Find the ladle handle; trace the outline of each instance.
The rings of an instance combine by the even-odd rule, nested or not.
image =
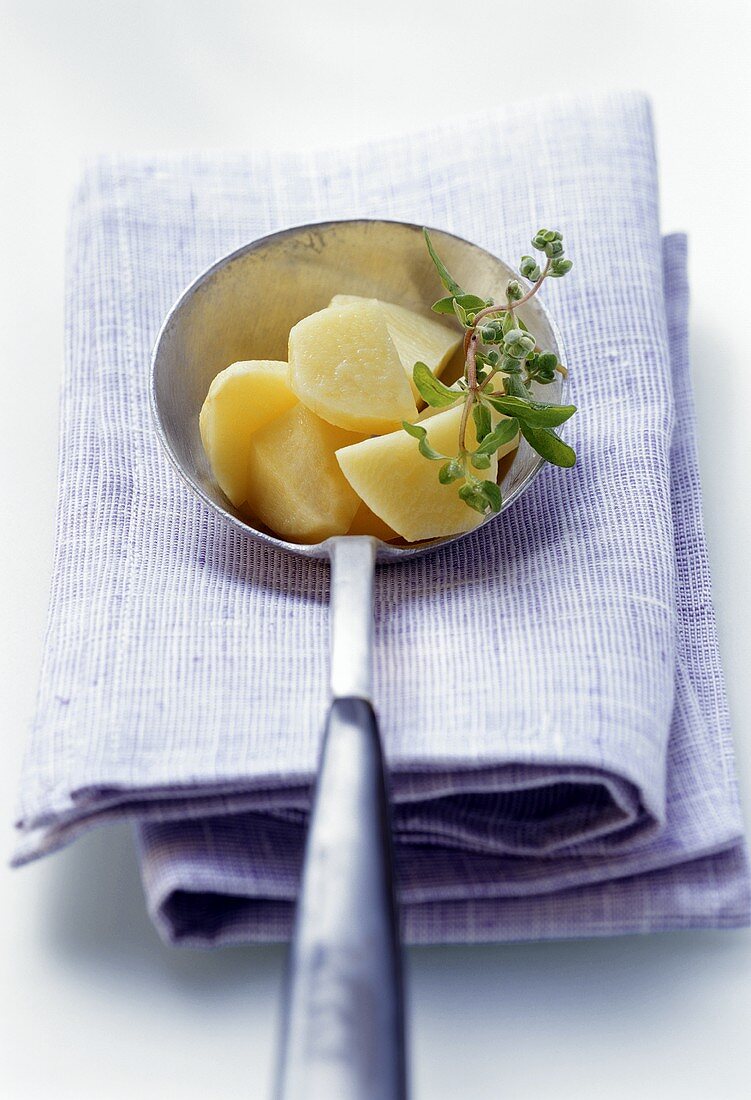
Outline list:
[[[357,661],[370,662],[374,549],[370,538],[349,538],[333,545],[332,556],[332,677],[337,685],[337,657],[349,652],[352,680],[360,690],[344,695],[336,689],[326,728],[308,837],[289,962],[276,1100],[406,1100],[406,1082],[403,1004],[399,936],[393,887],[389,807],[385,772],[376,717],[369,699],[370,669],[355,668]],[[362,630],[364,624],[368,635],[343,648],[350,629]],[[349,682],[342,662],[339,682],[344,687]]]

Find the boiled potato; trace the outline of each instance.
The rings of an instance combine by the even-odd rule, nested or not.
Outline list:
[[[355,514],[347,535],[366,535],[378,538],[384,541],[388,541],[399,538],[398,533],[390,528],[387,524],[372,512],[363,501]]]
[[[428,460],[419,453],[416,440],[402,430],[390,434],[365,440],[337,451],[336,458],[349,483],[371,511],[408,542],[465,532],[477,526],[483,517],[458,498],[458,484],[443,485],[438,481],[439,462]],[[445,455],[458,454],[458,436],[462,412],[462,405],[432,416],[423,422],[431,447]],[[498,459],[494,455],[489,470],[478,472],[480,479],[496,480]],[[471,447],[477,444],[471,420],[467,430],[467,440]]]
[[[200,413],[199,425],[202,442],[215,478],[225,495],[237,508],[246,500],[248,488],[247,471],[250,443],[253,433],[294,405],[298,400],[288,384],[288,367],[286,363],[275,361],[247,361],[232,364],[214,378]]]
[[[328,307],[301,320],[291,330],[289,340],[290,384],[302,403],[324,420],[339,427],[367,434],[394,431],[403,420],[414,418],[416,407],[408,380],[387,327],[383,312],[374,300],[363,300],[353,304]]]
[[[382,310],[386,319],[387,327],[410,383],[415,400],[420,401],[419,393],[412,380],[414,364],[418,361],[424,362],[435,375],[439,376],[463,340],[460,332],[453,331],[433,318],[425,317],[402,306],[376,299],[366,299],[349,295],[335,295],[331,302],[332,306],[352,304],[364,301],[374,301]]]
[[[250,513],[281,537],[300,542],[317,542],[337,534],[346,534],[361,502],[343,475],[335,457],[336,451],[361,441],[363,436],[332,425],[318,417],[301,403],[297,404],[253,434],[249,442],[247,474],[248,480],[247,507]]]

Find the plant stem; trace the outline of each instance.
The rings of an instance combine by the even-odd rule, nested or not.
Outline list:
[[[476,358],[478,338],[475,330],[471,332],[466,358],[466,369],[468,385],[471,391],[476,391],[478,387],[477,376]]]
[[[485,391],[491,381],[500,370],[500,366],[495,366],[497,367],[493,367],[488,375],[479,387],[479,392]]]
[[[464,336],[465,372],[469,387],[469,391],[463,412],[460,430],[460,447],[463,452],[465,448],[465,435],[469,414],[478,394],[486,389],[493,378],[499,371],[500,367],[494,367],[482,384],[478,386],[476,371],[477,336],[476,329],[479,322],[485,317],[500,312],[513,313],[516,308],[526,303],[538,292],[549,272],[552,261],[548,258],[538,278],[525,295],[519,300],[502,305],[496,304],[486,307],[476,315],[472,327],[466,330]]]
[[[537,293],[548,274],[551,266],[552,259],[548,258],[544,267],[539,277],[529,290],[522,298],[517,301],[503,305],[496,304],[487,307],[480,311],[475,317],[474,326],[484,317],[499,312],[513,312],[517,308],[523,305]]]
[[[465,364],[465,372],[469,389],[465,401],[462,413],[459,441],[460,445],[460,456],[466,451],[465,441],[466,437],[466,430],[470,413],[475,402],[479,390],[477,376],[476,357],[478,341],[476,331],[473,329],[468,331],[469,340],[465,334],[466,359]]]

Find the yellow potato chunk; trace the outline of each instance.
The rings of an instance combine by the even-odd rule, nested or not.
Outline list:
[[[416,407],[409,383],[388,330],[382,310],[373,300],[364,300],[354,304],[326,308],[303,319],[292,328],[289,339],[290,384],[302,403],[327,422],[348,430],[369,434],[394,431],[403,420],[414,418]]]
[[[457,483],[442,485],[437,478],[441,463],[425,459],[418,450],[417,441],[402,430],[390,434],[365,440],[337,451],[336,458],[349,483],[371,511],[406,540],[411,542],[470,531],[482,521],[482,516],[459,499]],[[458,405],[423,421],[430,445],[442,454],[457,456],[462,407]],[[495,481],[497,474],[497,459],[494,455],[489,470],[478,472],[479,478]],[[467,445],[476,446],[474,427],[471,421],[467,431]]]
[[[335,295],[330,306],[346,305],[366,301],[374,301],[382,310],[386,320],[387,327],[410,383],[415,400],[420,400],[419,393],[412,380],[414,364],[418,361],[423,361],[435,375],[439,376],[450,359],[462,342],[462,333],[450,329],[433,318],[423,316],[402,306],[376,299],[366,299],[349,295]]]
[[[332,425],[318,417],[301,403],[297,404],[252,435],[248,449],[248,479],[247,510],[275,533],[292,541],[311,543],[348,531],[360,503],[357,495],[343,475],[335,457],[335,451],[361,441],[363,436]]]
[[[294,405],[298,400],[288,384],[288,364],[276,361],[247,361],[234,363],[218,374],[212,382],[200,413],[199,424],[202,442],[215,479],[228,499],[238,508],[246,500],[248,489],[247,469],[250,444],[253,433]]]
[[[384,541],[388,541],[399,538],[398,533],[392,529],[382,520],[371,511],[363,501],[357,511],[347,534],[352,535],[366,535],[378,538]]]

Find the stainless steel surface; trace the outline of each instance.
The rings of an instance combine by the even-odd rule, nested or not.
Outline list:
[[[406,1095],[402,997],[397,924],[393,893],[386,785],[376,719],[369,701],[371,693],[373,561],[404,561],[467,536],[463,535],[401,547],[373,539],[340,537],[315,545],[292,544],[247,524],[214,484],[199,437],[198,414],[212,378],[232,361],[257,358],[286,359],[287,331],[302,317],[325,306],[336,293],[358,294],[398,302],[424,313],[441,291],[418,225],[380,221],[342,221],[288,229],[245,246],[214,264],[185,291],[164,321],[152,355],[150,391],[156,431],[178,473],[215,513],[248,537],[301,556],[332,559],[332,685],[334,700],[329,716],[307,846],[291,955],[277,1091],[278,1100],[402,1100]],[[431,230],[436,246],[459,281],[473,290],[501,300],[511,269],[481,248],[442,231]],[[514,502],[539,472],[542,462],[524,441],[501,483],[505,508]],[[538,297],[519,312],[542,344],[564,357],[558,334]],[[544,389],[547,400],[560,400],[565,386],[561,380]]]
[[[376,539],[363,536],[343,537],[330,540],[330,552],[332,569],[330,626],[331,648],[331,688],[333,698],[359,698],[372,701],[373,588],[376,545]]]

